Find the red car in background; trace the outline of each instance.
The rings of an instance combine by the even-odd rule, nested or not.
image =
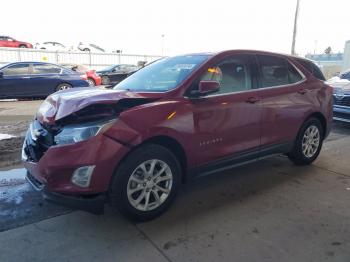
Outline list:
[[[0,47],[5,47],[22,48],[33,48],[33,45],[29,43],[15,40],[16,39],[6,36],[0,36]]]
[[[97,86],[101,85],[102,81],[101,82],[101,77],[97,74],[95,70],[91,70],[91,69],[83,65],[71,64],[65,64],[67,65],[63,65],[63,66],[68,68],[81,74],[81,77],[89,83],[89,86]]]

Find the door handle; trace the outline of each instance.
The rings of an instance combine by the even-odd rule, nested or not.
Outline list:
[[[307,93],[308,92],[307,89],[302,88],[298,90],[298,93],[303,95]]]
[[[260,101],[260,99],[256,97],[250,97],[245,101],[248,103],[254,104],[255,103],[259,101]]]

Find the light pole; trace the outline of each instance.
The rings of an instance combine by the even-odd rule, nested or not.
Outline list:
[[[162,41],[161,45],[162,43],[162,50],[161,51],[163,52],[161,53],[163,57],[164,55],[164,39],[165,35],[163,34],[161,35]]]
[[[292,55],[296,55],[295,49],[295,45],[297,32],[297,23],[299,11],[299,6],[300,0],[297,0],[297,3],[295,13],[294,26],[293,35],[292,44],[291,53]]]

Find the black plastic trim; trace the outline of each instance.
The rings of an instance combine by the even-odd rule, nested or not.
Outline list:
[[[261,159],[271,155],[287,153],[291,151],[294,144],[294,140],[289,142],[277,144],[261,147],[255,149],[225,157],[211,162],[197,167],[189,170],[189,177],[194,177],[203,176],[229,169],[249,163],[261,160]]]
[[[104,212],[104,203],[106,202],[106,198],[105,194],[101,194],[94,196],[76,196],[66,195],[48,191],[45,188],[42,193],[44,199],[49,201],[63,205],[68,207],[85,211],[95,214],[103,214]]]

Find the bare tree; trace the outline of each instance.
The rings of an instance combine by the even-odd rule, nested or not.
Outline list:
[[[331,54],[332,50],[332,48],[330,46],[326,48],[324,52],[326,54]]]

